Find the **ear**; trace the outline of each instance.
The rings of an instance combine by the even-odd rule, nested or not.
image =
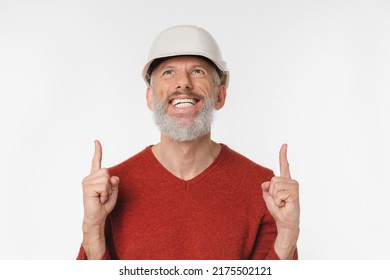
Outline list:
[[[217,110],[221,109],[224,106],[226,98],[227,92],[226,87],[227,86],[223,85],[219,87],[217,97],[215,108]]]
[[[153,99],[152,94],[153,96],[153,91],[151,87],[152,86],[148,86],[146,92],[146,96],[147,104],[148,108],[152,111],[154,111],[153,103]]]

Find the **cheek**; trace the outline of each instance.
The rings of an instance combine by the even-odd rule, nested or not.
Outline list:
[[[214,95],[215,89],[212,81],[205,80],[205,81],[200,82],[196,88],[194,88],[195,93],[197,91],[198,91],[203,95],[208,98]]]
[[[203,95],[207,98],[210,98],[216,95],[215,92],[215,88],[213,87],[204,87],[202,90]]]
[[[159,100],[163,98],[164,96],[163,90],[160,88],[154,88],[153,93],[154,91],[154,94]]]
[[[160,99],[166,98],[168,95],[174,91],[170,85],[164,84],[165,85],[160,85],[153,88],[153,90],[157,98]]]

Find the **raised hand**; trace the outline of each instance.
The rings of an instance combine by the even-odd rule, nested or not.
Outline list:
[[[111,176],[106,168],[101,168],[102,154],[102,147],[99,141],[95,139],[95,150],[92,162],[91,171],[89,175],[83,179],[82,185],[83,189],[84,216],[83,223],[83,231],[84,235],[83,244],[89,258],[94,255],[93,251],[101,251],[105,249],[104,234],[104,229],[105,221],[108,215],[113,209],[116,203],[118,195],[119,178],[115,176]],[[99,240],[99,244],[94,244],[90,242],[93,240]],[[95,248],[99,247],[99,250],[95,249],[87,250],[92,247]]]
[[[278,237],[277,241],[283,240],[296,245],[299,233],[299,219],[300,215],[299,196],[299,185],[297,181],[291,178],[287,156],[287,145],[283,144],[280,150],[279,156],[280,172],[280,177],[275,176],[269,181],[262,183],[263,196],[270,214],[274,217],[278,232]]]

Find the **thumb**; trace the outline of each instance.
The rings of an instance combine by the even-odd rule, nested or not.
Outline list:
[[[113,188],[118,188],[120,180],[119,177],[115,176],[111,176],[113,177],[110,177],[110,182]]]
[[[261,187],[263,192],[263,196],[264,200],[268,201],[268,200],[271,196],[271,195],[269,191],[270,191],[271,183],[270,181],[265,181],[267,182],[262,183]]]
[[[263,191],[264,192],[268,193],[271,185],[271,182],[269,181],[262,183],[261,187]]]
[[[274,215],[275,213],[275,205],[274,200],[270,193],[271,182],[269,181],[262,183],[261,187],[263,192],[263,198],[265,202],[267,208],[271,215]]]

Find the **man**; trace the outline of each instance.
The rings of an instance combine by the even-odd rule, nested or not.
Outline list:
[[[206,30],[193,26],[176,26],[161,32],[153,42],[143,76],[147,83],[147,105],[154,114],[155,121],[161,131],[161,142],[149,147],[127,160],[109,169],[101,168],[102,148],[100,142],[95,140],[95,152],[92,163],[91,173],[83,181],[84,218],[83,223],[83,240],[78,259],[291,259],[297,258],[296,248],[299,232],[299,206],[298,183],[290,177],[286,145],[282,146],[279,157],[280,165],[280,176],[276,177],[272,171],[253,162],[224,145],[211,140],[210,130],[213,112],[224,106],[229,79],[229,72],[213,37]]]

